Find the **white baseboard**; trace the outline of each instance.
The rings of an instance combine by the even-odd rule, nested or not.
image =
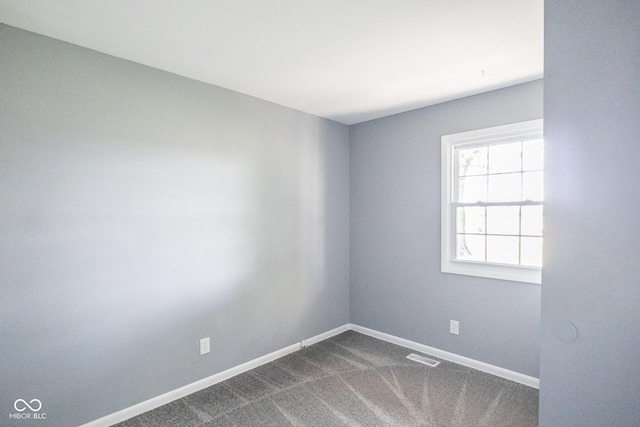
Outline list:
[[[432,347],[384,333],[354,324],[349,324],[349,329],[414,350],[478,370],[535,388],[539,388],[539,379],[513,371],[452,353]]]
[[[276,351],[216,374],[153,398],[86,424],[80,427],[105,427],[113,425],[176,400],[230,378],[287,355],[305,347],[332,337],[348,330],[352,330],[376,338],[414,350],[511,380],[532,387],[539,388],[539,379],[462,356],[374,330],[354,324],[349,323]]]
[[[301,347],[306,347],[316,343],[327,339],[349,330],[351,325],[350,324],[346,324],[334,329],[329,331],[315,336],[306,340],[301,341]]]
[[[83,427],[107,427],[121,422],[201,390],[272,361],[285,356],[298,350],[303,347],[316,343],[349,330],[349,324],[345,324],[337,328],[291,345],[263,356],[187,385],[114,413],[80,426]]]

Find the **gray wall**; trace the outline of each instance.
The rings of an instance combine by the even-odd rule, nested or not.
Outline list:
[[[3,301],[0,306],[1,422],[5,426],[16,399],[41,399],[48,426],[71,426],[88,422],[349,322],[348,199],[349,159],[347,126],[23,31],[0,25],[0,277]],[[199,338],[211,336],[211,354],[199,356]]]
[[[440,273],[440,149],[441,135],[542,118],[542,80],[520,85],[364,123],[350,127],[351,196],[350,200],[351,230],[351,319],[353,323],[532,376],[538,377],[540,317],[540,285],[536,285]],[[460,320],[460,336],[449,334],[449,319]]]
[[[640,426],[640,256],[639,193],[640,167],[640,1],[585,1],[547,0],[545,4],[545,84],[544,95],[546,152],[545,225],[545,267],[543,271],[541,362],[540,425],[545,427]],[[572,323],[579,332],[576,341],[562,341],[566,322]]]

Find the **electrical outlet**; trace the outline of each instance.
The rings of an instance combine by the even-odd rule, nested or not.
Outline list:
[[[200,355],[202,355],[206,354],[210,352],[210,337],[208,337],[200,340]]]
[[[450,333],[452,334],[459,335],[459,321],[454,320],[450,320]]]

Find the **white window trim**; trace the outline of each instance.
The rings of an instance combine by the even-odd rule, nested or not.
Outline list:
[[[442,195],[441,206],[441,272],[449,273],[538,284],[541,284],[541,268],[456,260],[454,255],[455,245],[452,202],[453,198],[453,190],[452,179],[454,168],[452,153],[452,148],[467,145],[507,142],[511,140],[542,138],[543,134],[543,119],[529,121],[507,125],[442,136],[441,141],[442,145],[441,150],[442,161],[441,174]]]

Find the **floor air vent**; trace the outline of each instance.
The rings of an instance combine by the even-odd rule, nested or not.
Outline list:
[[[420,355],[419,355],[411,353],[407,358],[414,361],[433,367],[439,366],[440,362]]]

